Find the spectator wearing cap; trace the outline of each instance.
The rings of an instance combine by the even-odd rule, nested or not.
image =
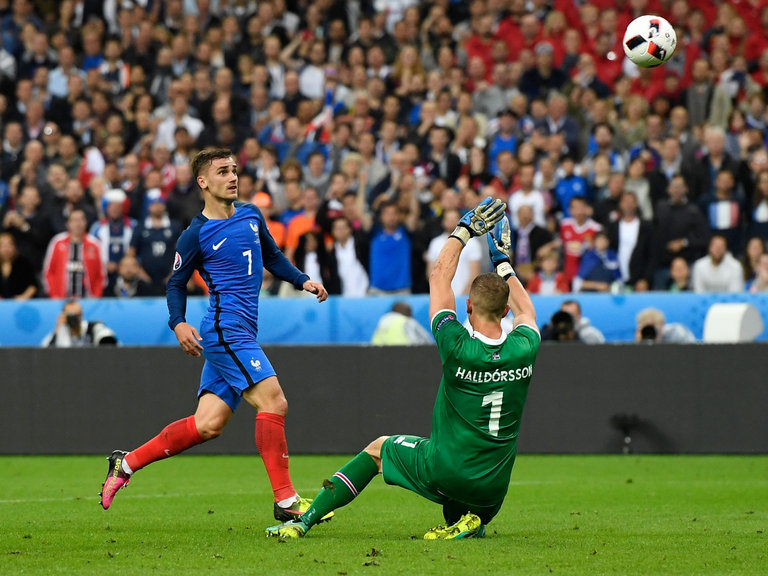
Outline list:
[[[105,215],[101,220],[93,224],[90,230],[91,235],[99,240],[101,248],[101,257],[108,276],[107,280],[113,280],[117,272],[119,262],[128,252],[136,222],[125,215],[127,202],[127,196],[123,190],[117,188],[106,191],[102,198],[103,211]]]
[[[147,278],[158,293],[163,293],[167,279],[171,272],[175,251],[176,241],[181,232],[181,226],[175,220],[171,220],[166,211],[166,203],[159,188],[147,189],[146,198],[148,206],[148,216],[136,228],[133,235],[129,252],[138,259]]]
[[[560,91],[568,80],[564,72],[558,68],[554,66],[554,49],[551,43],[547,41],[541,41],[535,45],[535,66],[523,72],[519,85],[520,91],[527,96],[529,100],[538,96],[545,97],[552,91]]]

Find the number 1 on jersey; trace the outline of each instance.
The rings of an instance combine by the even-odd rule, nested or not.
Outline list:
[[[489,433],[493,436],[498,436],[499,430],[499,424],[501,416],[501,411],[503,399],[503,391],[497,391],[483,397],[482,406],[491,405],[488,427]]]
[[[252,251],[253,250],[249,249],[242,253],[242,255],[247,257],[248,261],[248,276],[252,275]]]

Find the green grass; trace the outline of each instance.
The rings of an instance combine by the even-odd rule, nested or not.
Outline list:
[[[426,530],[442,520],[439,507],[376,478],[354,503],[338,512],[333,522],[316,527],[304,540],[284,543],[264,537],[263,528],[273,523],[271,493],[258,457],[228,456],[183,456],[160,462],[140,472],[107,513],[101,510],[96,495],[106,470],[106,460],[96,457],[5,457],[0,457],[0,574],[122,574],[326,574],[331,575],[388,574],[565,574],[569,575],[644,574],[686,575],[766,574],[768,570],[768,457],[580,456],[522,456],[517,461],[505,506],[489,528],[486,539],[427,543],[420,538]],[[343,456],[303,457],[291,458],[293,480],[305,496],[313,496],[320,483],[347,460]]]

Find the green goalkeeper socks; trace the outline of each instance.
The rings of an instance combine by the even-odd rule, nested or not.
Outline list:
[[[379,472],[377,464],[367,452],[363,451],[345,465],[328,480],[324,481],[323,489],[314,500],[312,504],[305,514],[299,519],[309,528],[331,511],[344,506],[351,502],[369,483]]]

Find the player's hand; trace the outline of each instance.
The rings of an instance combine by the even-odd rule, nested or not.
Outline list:
[[[326,300],[328,296],[327,291],[324,286],[320,283],[309,280],[302,285],[302,287],[304,290],[316,295],[318,302],[322,302]]]
[[[505,216],[491,231],[486,237],[489,249],[489,255],[497,274],[505,280],[511,276],[515,275],[511,262],[512,247],[511,240],[511,231],[508,219]]]
[[[187,354],[195,357],[199,357],[203,348],[199,342],[202,338],[194,327],[187,323],[181,322],[174,327],[174,332],[178,340],[181,347]]]
[[[461,219],[451,236],[458,238],[465,245],[470,238],[480,236],[492,229],[495,224],[501,220],[505,213],[507,206],[501,199],[493,199],[489,196],[477,205],[473,210],[466,213]]]

